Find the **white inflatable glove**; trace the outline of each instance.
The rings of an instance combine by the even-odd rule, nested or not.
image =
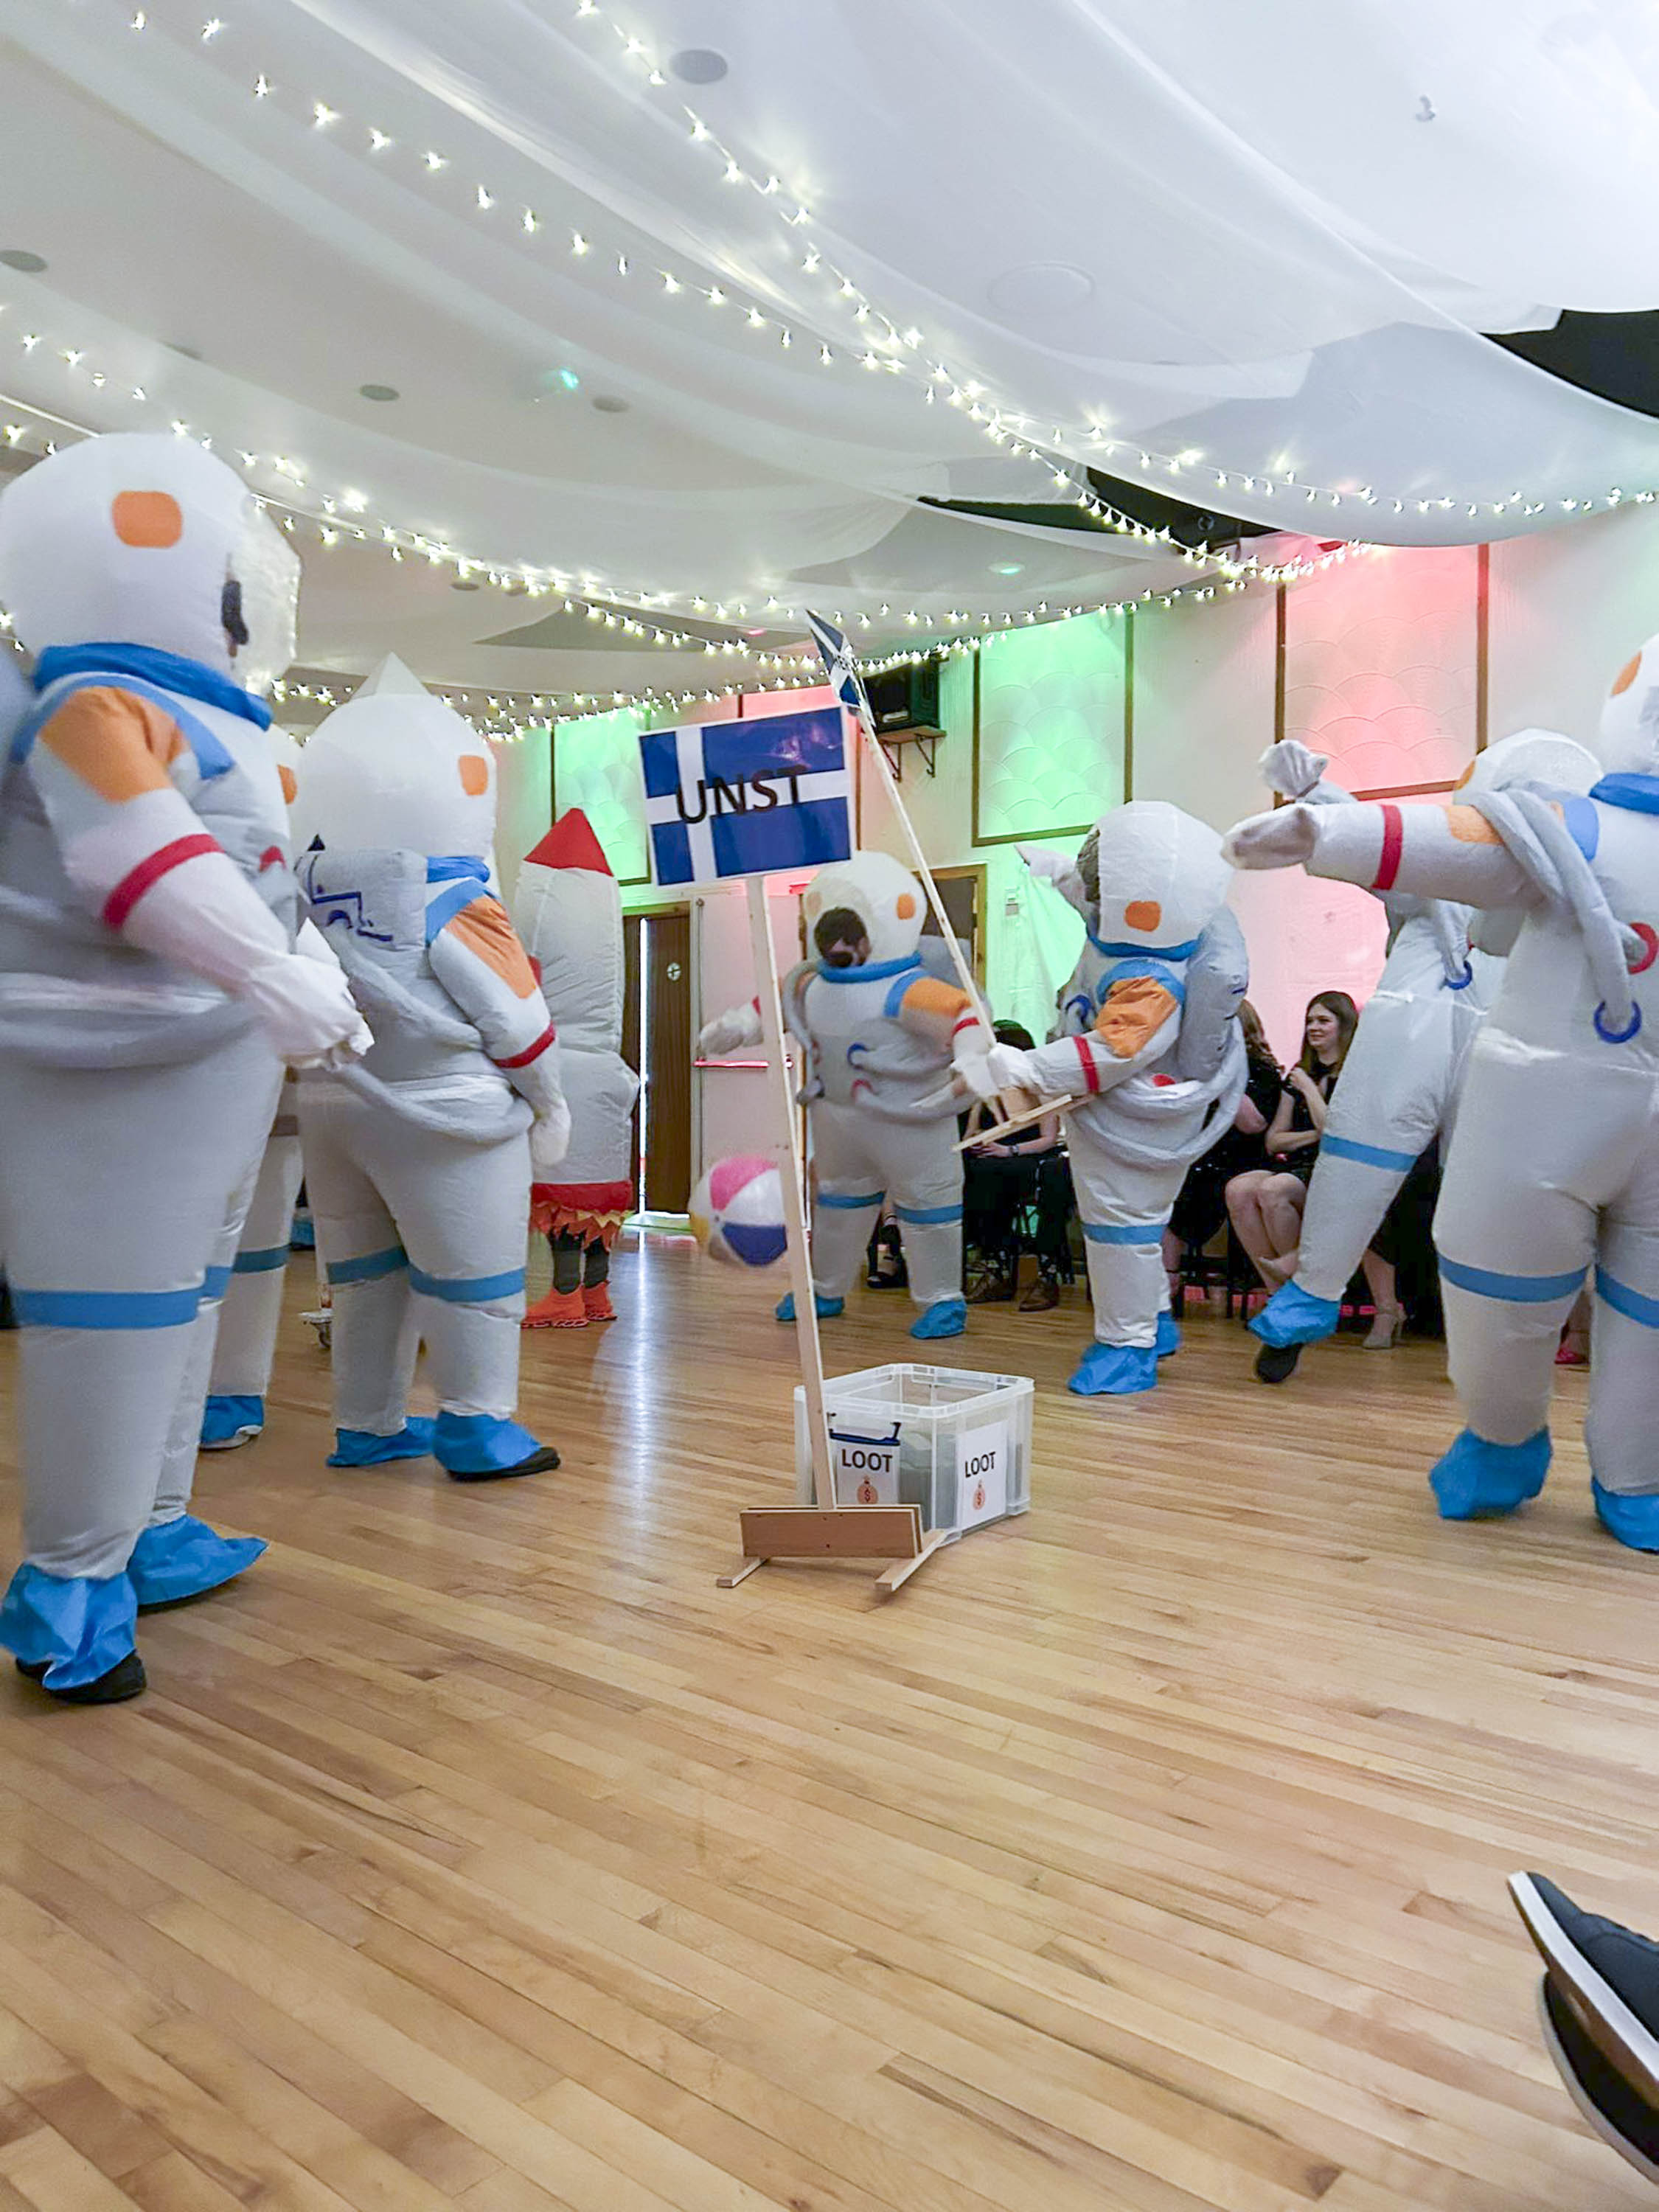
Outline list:
[[[270,960],[252,969],[236,994],[252,1006],[273,1050],[288,1063],[300,1068],[336,1067],[368,1051],[374,1037],[354,1001],[343,970],[295,952]]]
[[[1316,753],[1297,739],[1288,738],[1269,746],[1258,761],[1258,769],[1269,789],[1284,798],[1293,801],[1304,799],[1316,787],[1329,764],[1328,757]]]
[[[1285,868],[1306,863],[1316,853],[1318,835],[1316,817],[1310,806],[1299,803],[1248,818],[1234,825],[1223,838],[1223,856],[1233,867],[1246,871],[1263,871]]]
[[[999,1042],[991,1047],[986,1057],[986,1069],[994,1095],[1012,1087],[1040,1095],[1046,1090],[1032,1054],[1022,1048]]]
[[[1059,854],[1034,845],[1017,844],[1016,850],[1033,877],[1051,885],[1067,902],[1086,915],[1088,904],[1074,856]]]
[[[552,1172],[563,1160],[568,1150],[572,1127],[571,1110],[562,1094],[532,1122],[530,1143],[532,1182],[551,1181]]]
[[[731,1009],[705,1024],[698,1037],[698,1053],[704,1057],[717,1057],[760,1042],[763,1032],[759,1009],[751,1003]]]
[[[952,1050],[953,1073],[959,1092],[981,1098],[994,1097],[998,1087],[989,1074],[990,1054],[983,1028],[976,1025],[964,1030],[954,1039]]]

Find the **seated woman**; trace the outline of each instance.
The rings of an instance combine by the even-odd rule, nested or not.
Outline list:
[[[1267,1287],[1275,1289],[1291,1275],[1306,1194],[1328,1105],[1359,1018],[1354,1000],[1344,991],[1324,991],[1308,1002],[1301,1058],[1287,1074],[1265,1140],[1269,1164],[1235,1176],[1226,1186],[1225,1200],[1236,1234]],[[1373,1255],[1364,1255],[1368,1274]]]
[[[1190,1169],[1176,1199],[1163,1240],[1164,1259],[1173,1299],[1178,1299],[1183,1252],[1206,1245],[1228,1218],[1227,1187],[1236,1177],[1266,1166],[1266,1134],[1279,1103],[1285,1080],[1253,1005],[1247,1000],[1239,1002],[1238,1017],[1249,1060],[1246,1087],[1230,1130]]]
[[[969,1256],[967,1296],[969,1303],[1007,1301],[1014,1297],[1018,1264],[1015,1219],[1023,1206],[1036,1206],[1034,1240],[1040,1272],[1018,1305],[1022,1314],[1048,1310],[1058,1304],[1060,1276],[1066,1271],[1067,1230],[1073,1199],[1058,1114],[1051,1114],[1005,1141],[976,1144],[964,1154],[964,1243]],[[1018,1024],[1005,1021],[994,1024],[996,1040],[1029,1051],[1034,1048],[1030,1032]],[[996,1116],[983,1101],[967,1115],[963,1133],[971,1135]]]

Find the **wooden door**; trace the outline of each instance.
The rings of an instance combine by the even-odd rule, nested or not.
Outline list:
[[[641,1091],[635,1114],[635,1181],[641,1205],[647,1211],[679,1213],[686,1210],[692,1182],[691,1112],[690,938],[689,910],[683,908],[666,913],[625,918],[627,978],[623,1051],[641,1074]]]

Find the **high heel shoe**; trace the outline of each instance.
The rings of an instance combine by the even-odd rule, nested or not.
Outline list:
[[[1397,1343],[1403,1329],[1405,1316],[1402,1308],[1379,1306],[1375,1309],[1372,1327],[1364,1341],[1364,1348],[1369,1350],[1392,1350]]]

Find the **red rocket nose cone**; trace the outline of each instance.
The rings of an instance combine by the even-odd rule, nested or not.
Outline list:
[[[583,811],[573,807],[558,818],[535,848],[525,856],[526,862],[552,869],[578,869],[608,876],[612,874],[602,848]]]

